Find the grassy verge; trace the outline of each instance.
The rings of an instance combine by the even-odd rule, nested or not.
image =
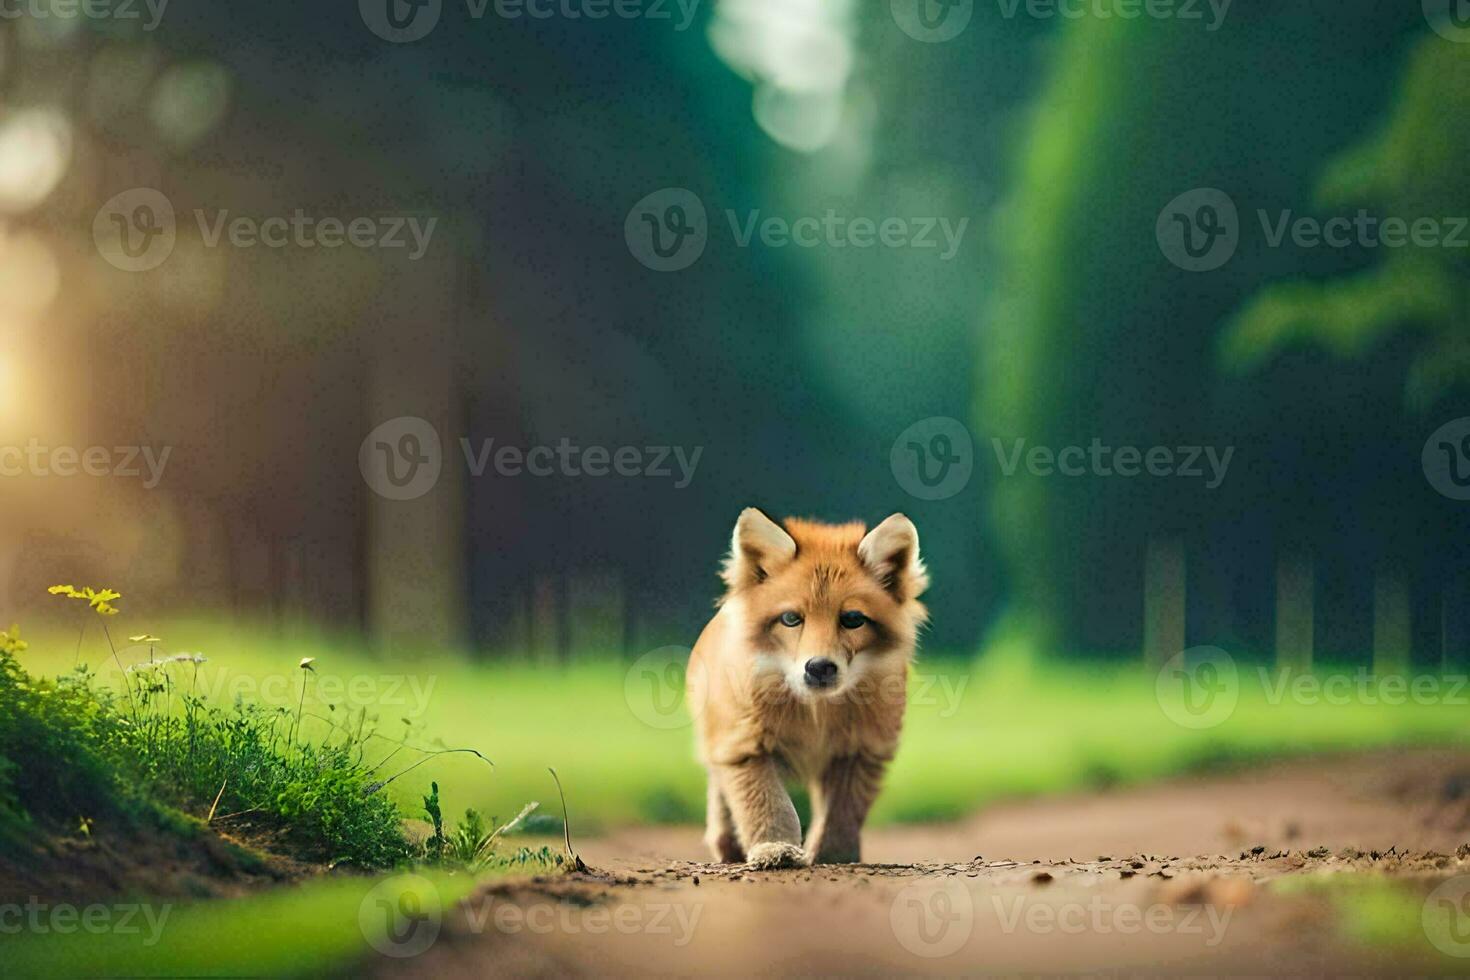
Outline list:
[[[521,663],[479,663],[438,655],[387,661],[328,637],[262,640],[245,633],[195,623],[171,625],[170,632],[189,636],[210,659],[200,670],[199,685],[225,701],[237,694],[292,712],[301,694],[294,671],[301,657],[315,657],[316,671],[303,697],[307,714],[331,720],[370,705],[383,734],[434,747],[426,732],[447,733],[456,745],[492,746],[493,771],[471,756],[443,756],[399,779],[385,791],[406,810],[417,810],[432,777],[441,783],[446,811],[472,807],[489,814],[515,814],[526,800],[556,798],[545,767],[554,765],[566,786],[574,830],[648,822],[696,822],[702,819],[704,788],[685,715],[670,710],[678,684],[649,694],[664,672],[600,657],[553,668]],[[1083,666],[1035,661],[999,653],[973,662],[926,655],[915,675],[903,743],[872,819],[879,823],[956,818],[997,799],[1138,783],[1200,769],[1285,755],[1419,744],[1466,744],[1465,692],[1443,686],[1429,699],[1365,697],[1352,685],[1346,693],[1306,699],[1242,659],[1230,713],[1208,727],[1192,728],[1176,722],[1159,698],[1156,675],[1128,666]],[[72,665],[74,639],[48,645],[36,665],[60,670]],[[328,723],[308,716],[302,727],[315,738]],[[1317,679],[1339,674],[1324,666]]]
[[[343,971],[366,955],[410,955],[435,940],[446,910],[469,894],[481,876],[429,871],[388,877],[334,877],[227,902],[176,903],[158,900],[102,902],[81,908],[73,918],[55,919],[56,906],[44,906],[35,914],[41,924],[5,941],[6,975],[35,977],[170,976],[205,977],[316,976]],[[78,917],[93,914],[94,927],[81,926]]]

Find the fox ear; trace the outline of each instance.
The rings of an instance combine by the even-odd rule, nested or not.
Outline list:
[[[896,513],[887,518],[869,532],[858,545],[859,558],[868,569],[899,602],[915,599],[924,592],[929,583],[927,572],[920,556],[917,529],[904,514]]]
[[[796,557],[797,547],[795,541],[785,530],[756,508],[746,508],[739,516],[733,532],[730,555],[721,574],[731,591],[759,583]]]

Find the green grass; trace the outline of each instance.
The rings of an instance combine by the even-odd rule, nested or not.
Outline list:
[[[241,977],[246,976],[317,976],[342,970],[382,945],[387,924],[395,906],[426,911],[445,910],[468,895],[480,877],[427,870],[413,875],[323,878],[300,886],[228,901],[190,903],[102,901],[108,918],[97,920],[119,926],[94,931],[73,926],[66,931],[27,929],[5,941],[5,975],[39,977],[135,976]],[[125,909],[148,906],[124,919]],[[40,921],[49,923],[49,908]],[[403,899],[412,894],[414,905]]]
[[[385,735],[408,736],[419,746],[475,747],[495,762],[493,770],[471,756],[438,756],[403,777],[386,790],[409,812],[418,813],[432,779],[440,784],[444,812],[457,814],[467,807],[510,818],[530,799],[544,802],[543,814],[560,812],[547,766],[556,767],[565,787],[574,833],[630,823],[700,821],[703,808],[703,773],[694,760],[690,727],[650,726],[630,705],[625,689],[639,702],[645,677],[629,677],[628,664],[602,658],[553,667],[519,663],[477,663],[442,655],[383,660],[358,647],[319,636],[277,640],[204,623],[174,623],[156,628],[170,641],[165,648],[200,650],[210,659],[201,669],[201,687],[227,695],[236,691],[295,711],[298,692],[296,662],[315,656],[317,673],[306,695],[306,712],[329,719],[368,705]],[[1216,727],[1194,730],[1175,724],[1160,708],[1153,675],[1130,667],[1064,665],[1000,651],[974,663],[926,655],[918,669],[901,749],[872,818],[877,823],[957,818],[997,799],[1138,783],[1189,771],[1283,755],[1413,744],[1467,743],[1464,700],[1470,691],[1460,691],[1457,704],[1303,703],[1289,696],[1277,698],[1252,665],[1240,662],[1239,700],[1232,714]],[[34,645],[27,658],[32,670],[70,668],[76,638],[57,631]],[[310,718],[302,725],[308,735],[320,735],[329,723]],[[93,643],[82,656],[107,673]],[[419,758],[404,749],[398,761]]]

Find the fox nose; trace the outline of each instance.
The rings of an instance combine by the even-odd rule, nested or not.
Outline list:
[[[820,688],[829,686],[835,681],[838,671],[838,665],[832,660],[827,658],[819,657],[808,660],[805,666],[805,681],[809,687]]]

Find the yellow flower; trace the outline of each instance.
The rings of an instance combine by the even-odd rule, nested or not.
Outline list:
[[[130,643],[145,643],[152,644],[162,642],[161,638],[146,633],[128,637]]]
[[[0,652],[13,655],[18,654],[28,648],[28,643],[21,639],[18,625],[12,625],[9,631],[0,631]]]
[[[315,669],[312,665],[316,658],[312,657],[303,657],[297,667],[304,670],[315,671]]]
[[[111,604],[113,600],[122,598],[120,593],[108,588],[98,590],[88,587],[79,590],[70,585],[56,585],[48,588],[49,593],[88,601],[90,607],[100,614],[105,616],[118,614],[119,610]]]

